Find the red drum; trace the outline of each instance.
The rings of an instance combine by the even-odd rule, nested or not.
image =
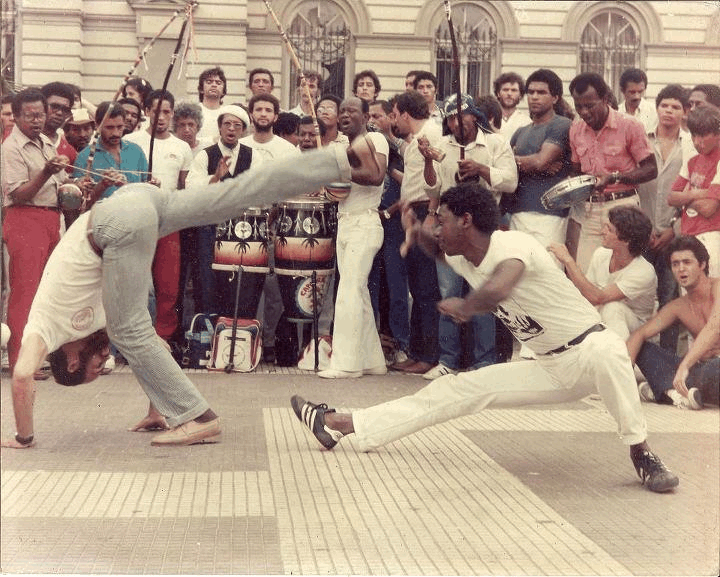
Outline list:
[[[277,273],[283,275],[308,276],[315,270],[334,269],[335,241],[337,226],[337,211],[336,204],[319,199],[304,199],[302,200],[289,200],[276,204],[275,228],[276,232],[275,245],[275,265]]]
[[[268,273],[268,219],[269,209],[252,207],[243,210],[241,215],[216,226],[216,238],[214,250],[214,261],[211,268],[218,270],[234,271],[238,266],[243,266],[243,271]]]
[[[313,299],[312,280],[311,276],[291,276],[276,270],[279,274],[277,278],[282,298],[286,316],[292,319],[313,319]],[[318,313],[322,310],[324,298],[333,269],[317,270],[316,282]]]

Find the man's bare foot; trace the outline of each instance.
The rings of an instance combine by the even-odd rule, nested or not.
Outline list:
[[[18,442],[15,438],[10,438],[8,439],[4,439],[0,440],[0,447],[6,448],[25,449],[34,447],[37,444],[34,440],[27,444],[22,444]]]
[[[135,432],[167,430],[169,427],[164,417],[158,414],[149,414],[134,426],[128,429],[128,431]]]

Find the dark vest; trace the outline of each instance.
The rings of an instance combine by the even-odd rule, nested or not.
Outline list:
[[[240,147],[236,164],[235,169],[233,174],[227,173],[222,180],[234,177],[245,171],[250,167],[252,159],[252,148],[240,143]],[[208,159],[208,175],[213,175],[217,168],[219,162],[223,156],[218,144],[215,144],[205,149]]]

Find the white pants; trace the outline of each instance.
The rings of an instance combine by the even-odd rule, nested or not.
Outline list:
[[[620,301],[612,301],[598,307],[598,310],[605,325],[619,336],[625,341],[629,338],[630,334],[641,326],[647,319],[642,319],[635,314],[626,304]]]
[[[359,371],[386,365],[375,321],[368,286],[368,280],[374,257],[382,245],[383,237],[383,230],[377,211],[367,211],[360,214],[339,215],[337,239],[337,260],[340,279],[336,298],[331,363],[331,368],[346,371]]]
[[[635,378],[624,341],[610,330],[590,334],[579,344],[560,354],[539,356],[537,361],[522,361],[492,365],[470,372],[440,377],[416,393],[353,413],[353,422],[360,450],[367,451],[391,442],[432,425],[477,412],[488,407],[502,408],[539,404],[552,404],[578,400],[596,391],[600,393],[609,412],[617,423],[619,436],[627,446],[643,442],[647,435],[647,427],[637,391]]]
[[[608,213],[612,208],[620,206],[640,206],[639,196],[635,195],[625,198],[603,202],[586,202],[574,204],[570,211],[569,218],[577,222],[581,227],[578,244],[576,261],[582,272],[586,274],[592,256],[595,250],[602,245],[602,224],[608,221]]]
[[[539,241],[544,248],[552,243],[565,244],[567,228],[567,218],[551,215],[527,211],[512,214],[509,225],[510,230],[516,230],[529,234]],[[553,255],[553,259],[559,268],[563,269],[563,265]]]

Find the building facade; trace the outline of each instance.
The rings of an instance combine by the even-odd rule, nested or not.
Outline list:
[[[451,13],[459,49],[463,89],[475,93],[490,93],[494,76],[511,69],[525,76],[539,67],[553,68],[567,84],[579,71],[599,71],[616,90],[621,70],[632,66],[646,70],[649,80],[647,96],[653,97],[663,85],[674,82],[689,86],[701,83],[720,84],[720,3],[699,1],[557,1],[551,2],[454,0]],[[81,86],[84,97],[95,103],[112,97],[143,47],[176,15],[135,72],[161,87],[185,12],[185,2],[145,0],[3,0],[3,75],[19,86],[38,85],[56,79]],[[272,7],[304,67],[322,71],[327,93],[350,94],[354,73],[367,68],[375,70],[382,82],[382,98],[404,89],[404,76],[409,69],[429,69],[439,76],[441,97],[449,93],[452,63],[448,24],[443,2],[435,0],[271,0]],[[197,77],[203,69],[221,65],[229,81],[226,102],[244,102],[248,99],[247,73],[256,66],[270,69],[275,77],[275,92],[284,107],[291,107],[296,99],[294,66],[277,27],[263,0],[200,0],[186,29],[191,41],[185,58],[176,63],[169,87],[179,99],[197,96]]]

